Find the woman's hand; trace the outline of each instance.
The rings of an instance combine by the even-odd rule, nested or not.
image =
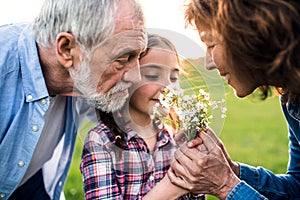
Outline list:
[[[217,136],[212,129],[208,128],[206,131],[206,132],[211,138],[221,149],[226,159],[230,166],[237,176],[239,176],[240,171],[240,167],[239,166],[236,162],[232,161],[222,141]],[[201,147],[200,144],[202,144],[202,140],[198,138],[199,139],[195,139],[189,142],[188,142],[187,146],[190,148],[199,147],[197,148]],[[201,132],[198,134],[201,135]]]
[[[181,187],[185,188],[191,192],[201,194],[211,194],[216,196],[221,199],[225,199],[230,192],[240,181],[231,168],[221,147],[208,135],[214,133],[206,133],[202,132],[199,136],[200,138],[194,140],[189,146],[194,146],[191,144],[198,144],[198,146],[195,145],[194,148],[190,148],[186,145],[182,145],[175,153],[175,158],[171,165],[171,170],[168,171],[168,175],[171,182]]]
[[[177,131],[177,132],[174,137],[174,139],[176,143],[176,145],[180,147],[182,145],[186,142],[186,131],[181,130]]]

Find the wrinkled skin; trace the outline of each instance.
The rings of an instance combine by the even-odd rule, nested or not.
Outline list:
[[[75,87],[91,104],[104,111],[111,112],[120,109],[125,102],[129,95],[128,90],[132,85],[134,83],[140,80],[139,64],[138,60],[139,54],[143,51],[146,44],[145,41],[145,36],[141,30],[129,30],[116,34],[94,50],[90,61],[84,60],[77,65],[77,68],[73,68],[69,69],[71,77],[74,81]],[[124,40],[126,42],[121,42],[120,40]]]
[[[221,199],[226,199],[226,197],[230,192],[240,181],[235,173],[237,165],[236,163],[232,162],[223,145],[212,130],[208,129],[207,132],[201,132],[198,138],[186,144],[181,146],[179,150],[175,154],[174,162],[172,162],[171,168],[168,172],[169,178],[173,184],[180,186],[194,193],[211,194],[216,196]]]

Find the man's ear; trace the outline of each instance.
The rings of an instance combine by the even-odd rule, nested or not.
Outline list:
[[[78,47],[78,45],[76,44],[74,36],[70,33],[64,32],[62,32],[58,34],[56,38],[56,53],[58,60],[63,66],[67,68],[72,67],[76,58],[79,52],[75,52]]]

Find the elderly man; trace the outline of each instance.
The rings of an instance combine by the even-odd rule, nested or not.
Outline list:
[[[19,24],[7,25],[0,27],[0,46],[1,50],[0,61],[0,94],[0,153],[0,199],[59,199],[70,166],[77,130],[83,114],[82,109],[78,109],[78,97],[83,97],[93,105],[105,111],[113,111],[120,108],[128,96],[128,88],[135,81],[140,79],[138,57],[146,46],[146,35],[144,27],[144,17],[139,3],[135,0],[66,0],[62,1],[52,0],[46,0],[39,15],[32,24]]]

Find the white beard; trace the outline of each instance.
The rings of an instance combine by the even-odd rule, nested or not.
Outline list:
[[[119,95],[121,96],[115,95],[118,97],[113,98],[112,95],[113,94],[120,92],[129,88],[133,84],[124,82],[121,80],[112,88],[105,94],[101,93],[97,93],[96,90],[98,84],[98,80],[93,83],[90,82],[92,75],[88,61],[83,61],[75,68],[70,68],[69,72],[72,79],[73,79],[75,88],[82,94],[84,98],[86,98],[87,102],[93,105],[97,108],[105,112],[114,112],[120,109],[125,103],[129,95]]]
[[[111,98],[111,96],[112,94],[120,92],[128,88],[128,83],[120,82],[118,82],[117,85],[116,85],[105,94],[101,93],[96,93],[87,98],[87,100],[90,104],[95,105],[96,108],[106,112],[114,112],[121,109],[122,107],[125,103],[129,95],[128,92],[126,96],[120,96],[115,98]]]

